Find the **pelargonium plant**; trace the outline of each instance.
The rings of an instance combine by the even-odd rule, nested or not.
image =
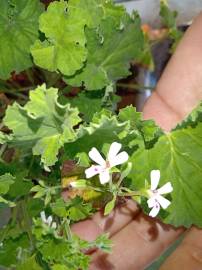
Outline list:
[[[71,229],[72,224],[90,218],[96,211],[103,210],[103,215],[109,215],[120,201],[134,200],[149,216],[158,218],[166,224],[189,227],[194,224],[202,228],[201,179],[201,135],[202,131],[201,114],[201,104],[170,132],[166,133],[152,120],[143,120],[141,114],[131,105],[119,110],[117,105],[120,98],[116,92],[116,81],[128,76],[131,63],[137,63],[152,66],[151,44],[146,33],[142,31],[140,18],[135,11],[130,16],[122,6],[117,6],[110,0],[69,0],[51,1],[48,6],[37,0],[1,0],[0,7],[0,83],[3,93],[15,98],[10,101],[5,111],[0,110],[2,119],[0,135],[0,210],[7,213],[7,219],[0,231],[0,265],[3,269],[68,270],[89,269],[90,256],[86,251],[97,248],[111,253],[112,245],[107,233],[99,236],[90,242],[79,238]],[[170,12],[164,0],[161,4],[161,13],[165,23],[169,28],[168,34],[177,42],[180,36],[175,23],[175,13]]]

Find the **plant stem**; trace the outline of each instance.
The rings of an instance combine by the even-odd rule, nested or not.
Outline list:
[[[8,94],[16,96],[25,100],[28,100],[28,97],[23,94],[16,92],[13,90],[14,91],[7,89],[3,89],[2,92]],[[18,92],[18,89],[17,90]]]
[[[117,83],[117,86],[120,87],[125,88],[129,88],[142,91],[147,90],[153,90],[156,88],[152,86],[147,86],[136,84],[131,84],[121,83]]]
[[[70,227],[70,221],[66,218],[64,218],[64,226],[65,232],[67,239],[71,241],[72,239],[72,233]]]

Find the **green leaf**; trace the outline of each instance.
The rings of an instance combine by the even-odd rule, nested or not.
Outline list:
[[[61,264],[56,264],[52,266],[52,270],[68,270],[70,269],[66,266]]]
[[[110,253],[112,248],[112,242],[109,238],[109,235],[107,234],[103,234],[99,236],[94,242],[95,246],[105,252]]]
[[[115,141],[120,141],[121,138],[127,136],[128,128],[128,123],[125,122],[120,124],[115,116],[105,115],[105,111],[102,111],[98,114],[94,115],[93,120],[89,125],[80,128],[78,134],[78,138],[75,142],[71,143],[67,143],[65,146],[65,152],[68,157],[73,158],[80,153],[88,153],[92,147],[96,147],[100,151],[104,143],[111,143]],[[108,115],[108,111],[107,112]]]
[[[74,140],[76,136],[73,127],[80,122],[79,113],[76,108],[71,108],[69,104],[63,106],[57,102],[58,94],[58,90],[54,88],[46,89],[45,85],[37,87],[34,91],[30,91],[30,101],[23,107],[15,103],[7,108],[5,119],[4,117],[4,122],[13,132],[13,137],[12,144],[26,150],[32,149],[33,155],[41,155],[41,162],[46,166],[53,166],[57,160],[58,151],[64,144],[66,142]]]
[[[167,27],[169,28],[176,27],[176,22],[177,12],[175,11],[171,11],[169,8],[166,0],[161,0],[160,5],[160,14],[162,18],[163,24]]]
[[[40,251],[45,261],[52,264],[56,264],[57,268],[54,269],[56,269],[62,270],[60,269],[76,270],[80,269],[85,270],[89,269],[89,265],[90,257],[82,253],[79,249],[78,245],[74,241],[72,238],[72,242],[65,241],[61,239],[47,239],[46,242],[41,243],[39,247],[39,251]],[[64,264],[66,267],[65,269],[63,266]]]
[[[39,15],[42,13],[43,7],[39,0],[1,0],[0,5],[1,14],[0,19],[0,78],[4,79],[8,79],[12,71],[19,72],[33,65],[30,55],[30,47],[37,38],[38,36],[38,21]]]
[[[199,123],[195,128],[189,127],[185,129],[180,129],[172,132],[160,137],[158,141],[153,148],[149,150],[141,149],[135,152],[131,158],[133,166],[130,176],[132,180],[132,187],[135,189],[140,188],[144,188],[145,180],[146,178],[149,182],[149,174],[152,169],[159,169],[161,172],[161,178],[159,186],[161,186],[169,181],[172,183],[174,191],[169,195],[172,199],[171,205],[166,209],[166,213],[163,217],[164,222],[172,224],[175,226],[182,226],[189,227],[193,224],[198,226],[202,226],[202,208],[201,199],[202,181],[201,156],[202,146],[201,142],[202,136],[202,123]]]
[[[81,198],[79,201],[79,198],[75,198],[73,202],[73,206],[69,208],[68,214],[70,219],[75,222],[78,221],[83,220],[91,216],[92,214],[92,207],[90,203],[87,203],[83,204]]]
[[[0,194],[2,195],[6,194],[9,190],[10,186],[13,184],[15,179],[11,174],[7,173],[5,174],[0,176]]]
[[[9,190],[9,196],[11,196],[13,198],[24,196],[29,193],[30,190],[33,186],[32,180],[24,178],[24,172],[20,174],[16,174],[16,177],[14,185],[13,183]]]
[[[144,42],[144,38],[141,30],[139,17],[136,17],[134,21],[125,15],[121,28],[117,28],[113,21],[109,18],[104,20],[100,23],[99,32],[98,30],[86,28],[87,46],[88,51],[87,62],[83,69],[78,72],[74,77],[66,79],[67,83],[76,86],[80,86],[84,84],[87,90],[91,90],[102,89],[114,81],[129,75],[130,62],[136,58],[141,51]]]
[[[177,25],[176,20],[178,14],[177,11],[173,11],[169,9],[168,4],[166,0],[161,0],[160,5],[160,14],[162,21],[162,22],[169,30],[169,36],[174,42],[171,49],[173,52],[177,46],[183,35],[183,33],[182,31],[178,29]]]
[[[94,114],[97,112],[101,111],[102,107],[102,103],[101,98],[94,98],[85,93],[82,92],[76,97],[70,100],[69,101],[73,107],[77,107],[80,112],[82,112],[83,118],[86,122],[90,122],[92,119]],[[90,103],[90,107],[89,105]]]
[[[76,197],[70,201],[64,202],[64,200],[62,199],[58,199],[55,203],[51,204],[51,208],[53,212],[54,213],[60,217],[68,217],[73,221],[77,221],[82,220],[88,217],[92,214],[92,207],[90,203],[84,203],[80,197]]]
[[[142,118],[142,114],[136,111],[136,108],[132,106],[128,106],[119,111],[118,119],[123,122],[129,122],[130,126],[130,133],[129,131],[126,140],[125,144],[126,143],[131,147],[144,145],[147,148],[151,148],[158,139],[163,133],[162,129],[158,126],[156,124],[153,120],[143,120]]]
[[[112,200],[106,204],[104,211],[104,215],[107,215],[111,213],[115,206],[116,198],[116,196],[114,196]]]
[[[29,248],[29,240],[26,234],[21,234],[20,236],[14,239],[6,239],[3,243],[3,244],[0,248],[0,265],[3,266],[7,267],[18,264],[17,263],[17,256],[20,250]],[[8,255],[9,253],[9,257]]]
[[[18,265],[16,269],[19,270],[43,270],[43,269],[36,261],[36,260],[35,256],[33,256],[25,260],[25,262],[21,263],[23,264]]]
[[[87,52],[85,46],[86,40],[84,30],[84,22],[80,20],[80,17],[75,17],[75,12],[73,8],[68,11],[68,5],[66,1],[61,0],[60,2],[56,1],[50,4],[46,12],[43,13],[40,17],[39,24],[40,22],[40,30],[46,35],[46,40],[44,41],[37,40],[31,49],[35,64],[41,67],[50,71],[56,71],[58,70],[64,74],[69,76],[72,75],[79,69],[83,66],[83,63],[86,59]]]

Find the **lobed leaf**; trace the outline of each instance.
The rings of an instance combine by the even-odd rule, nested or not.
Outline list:
[[[71,108],[69,104],[65,106],[60,105],[57,101],[58,95],[58,90],[54,88],[46,89],[45,85],[41,85],[35,90],[30,92],[30,101],[23,107],[15,103],[7,109],[5,118],[4,119],[4,123],[12,130],[13,138],[11,142],[14,145],[23,149],[32,149],[33,155],[41,155],[41,162],[46,166],[53,166],[57,160],[57,155],[59,150],[64,144],[66,142],[74,140],[76,136],[75,132],[73,128],[75,126],[80,122],[79,113],[76,108]]]
[[[30,47],[33,43],[38,37],[38,21],[39,17],[43,10],[43,5],[37,0],[0,0],[0,7],[1,12],[0,21],[0,78],[5,79],[9,79],[11,71],[19,72],[23,70],[32,66],[32,62],[30,54]]]

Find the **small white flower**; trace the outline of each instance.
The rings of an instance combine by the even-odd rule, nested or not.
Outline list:
[[[52,216],[49,216],[47,219],[45,213],[43,210],[40,214],[41,218],[41,220],[42,220],[44,224],[48,225],[50,228],[55,229],[57,228],[57,226],[56,222],[53,222],[53,220]]]
[[[149,216],[154,217],[159,213],[161,206],[164,210],[165,209],[172,203],[161,195],[169,193],[173,191],[173,188],[171,183],[169,182],[162,186],[161,188],[157,189],[158,183],[159,185],[160,175],[160,171],[158,170],[152,170],[150,174],[151,182],[151,188],[148,192],[150,198],[147,201],[148,207],[153,209],[149,212]]]
[[[89,153],[89,157],[95,162],[99,165],[93,165],[89,168],[85,170],[86,178],[90,178],[98,174],[99,174],[100,184],[104,184],[110,181],[110,170],[111,168],[126,162],[128,159],[128,154],[124,151],[120,153],[118,153],[123,145],[119,144],[121,143],[113,142],[110,147],[109,151],[107,155],[107,159],[105,161],[99,152],[94,146]]]

